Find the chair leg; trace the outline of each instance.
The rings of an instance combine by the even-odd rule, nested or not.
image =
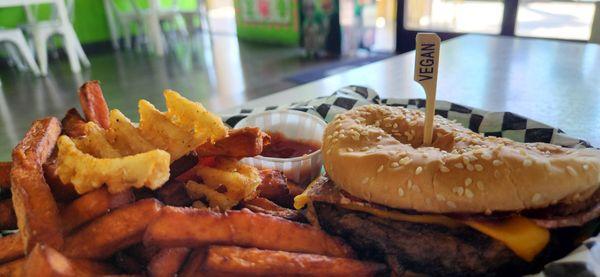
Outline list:
[[[35,48],[38,61],[40,69],[40,75],[42,76],[46,76],[48,72],[48,60],[46,44],[46,40],[47,38],[41,34],[38,30],[34,30],[33,33]]]
[[[9,43],[5,43],[5,48],[9,58],[16,66],[19,71],[24,71],[26,70],[26,66],[24,65],[16,45]]]
[[[20,36],[14,39],[14,44],[15,42],[16,47],[20,52],[21,56],[24,58],[30,69],[36,76],[40,76],[40,71],[35,61],[32,53],[23,35]]]
[[[78,58],[81,62],[81,63],[84,67],[88,67],[91,65],[89,60],[82,47],[81,43],[78,38],[74,30],[74,29],[69,28],[69,32],[71,37],[72,37],[74,45],[73,46],[75,49]]]
[[[68,31],[64,31],[63,33],[64,41],[64,48],[68,58],[72,72],[76,73],[81,71],[81,66],[77,53],[76,47],[75,47],[77,39],[73,35],[72,33]]]
[[[111,0],[104,0],[103,2],[109,28],[109,30],[111,38],[112,45],[114,49],[119,49],[119,45],[118,38],[116,22],[115,17],[115,13],[109,1],[113,1]]]
[[[126,49],[130,50],[132,47],[132,39],[131,24],[130,22],[126,22],[126,24],[123,24],[122,32],[124,37],[124,45]]]

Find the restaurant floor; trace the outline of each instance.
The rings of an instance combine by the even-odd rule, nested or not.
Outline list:
[[[281,47],[238,41],[236,35],[218,34],[209,35],[200,32],[188,39],[177,39],[170,41],[171,48],[164,58],[153,56],[142,50],[103,51],[89,56],[92,66],[77,74],[71,73],[66,57],[51,60],[48,77],[38,78],[27,72],[21,72],[7,66],[0,66],[0,77],[2,84],[0,88],[0,161],[10,159],[10,152],[26,131],[34,119],[49,115],[61,118],[67,109],[79,106],[76,94],[77,89],[85,80],[100,80],[106,99],[110,106],[121,110],[133,120],[137,120],[137,100],[143,98],[153,103],[160,109],[164,109],[163,89],[169,88],[180,92],[185,96],[202,103],[212,111],[218,111],[242,104],[246,101],[298,85],[293,76],[321,68],[334,72],[338,72],[356,60],[367,59],[372,55],[339,59],[329,59],[313,60],[305,58],[302,48]]]

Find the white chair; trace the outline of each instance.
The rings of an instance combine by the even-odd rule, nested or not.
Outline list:
[[[7,45],[7,50],[11,55],[17,59],[19,59],[17,52],[25,61],[30,70],[36,75],[40,75],[40,71],[34,59],[33,54],[26,41],[25,37],[20,29],[0,29],[0,41],[5,42],[12,43],[12,45]],[[18,64],[21,60],[16,60]]]
[[[177,0],[173,0],[171,6],[167,7],[160,7],[158,0],[149,0],[149,8],[145,9],[140,7],[135,0],[128,0],[129,5],[128,10],[122,10],[118,8],[112,0],[104,0],[104,5],[107,12],[107,19],[109,26],[113,47],[118,49],[119,45],[118,41],[120,32],[122,34],[126,48],[131,48],[131,27],[136,26],[140,34],[148,35],[152,43],[151,46],[158,55],[164,54],[164,34],[163,36],[161,25],[171,24],[176,26],[178,31],[182,34],[187,35],[187,29],[185,25],[177,24],[176,20],[182,16],[178,8],[178,4]]]
[[[46,76],[48,72],[48,62],[47,49],[48,38],[53,35],[58,34],[64,38],[63,47],[67,55],[72,72],[80,72],[82,63],[86,67],[90,67],[90,63],[85,53],[70,21],[67,8],[65,4],[64,0],[53,0],[51,4],[55,10],[56,16],[50,20],[38,22],[30,6],[24,6],[28,23],[28,27],[33,37],[36,53],[40,67],[41,75]]]

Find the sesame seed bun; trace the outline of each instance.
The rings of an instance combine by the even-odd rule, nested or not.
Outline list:
[[[417,110],[377,105],[360,106],[337,117],[328,125],[324,133],[323,148],[324,166],[330,178],[341,188],[355,197],[396,209],[410,209],[422,212],[445,213],[457,212],[472,213],[489,213],[493,211],[514,211],[546,207],[559,203],[571,203],[584,200],[595,192],[600,185],[600,151],[591,149],[570,149],[543,143],[519,143],[504,138],[484,137],[446,119],[436,116],[434,123],[433,145],[422,147],[424,113]]]

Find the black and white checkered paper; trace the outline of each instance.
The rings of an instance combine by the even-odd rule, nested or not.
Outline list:
[[[439,100],[436,103],[436,115],[453,120],[474,131],[488,136],[505,137],[520,142],[544,142],[566,147],[579,148],[592,147],[589,143],[583,140],[568,136],[561,130],[510,112],[492,112]],[[237,114],[223,115],[223,121],[233,128],[241,120],[250,114],[273,110],[296,110],[313,114],[329,122],[337,115],[358,106],[373,104],[377,104],[417,109],[425,109],[425,99],[381,99],[376,92],[369,88],[357,86],[347,86],[336,91],[331,96],[321,97],[307,101],[278,106],[268,106],[263,108],[247,109],[240,109]],[[570,254],[564,258],[546,265],[543,271],[535,275],[548,277],[563,276],[575,277],[600,276],[600,237],[598,233],[600,228],[596,228],[595,233],[596,237],[590,238]]]

